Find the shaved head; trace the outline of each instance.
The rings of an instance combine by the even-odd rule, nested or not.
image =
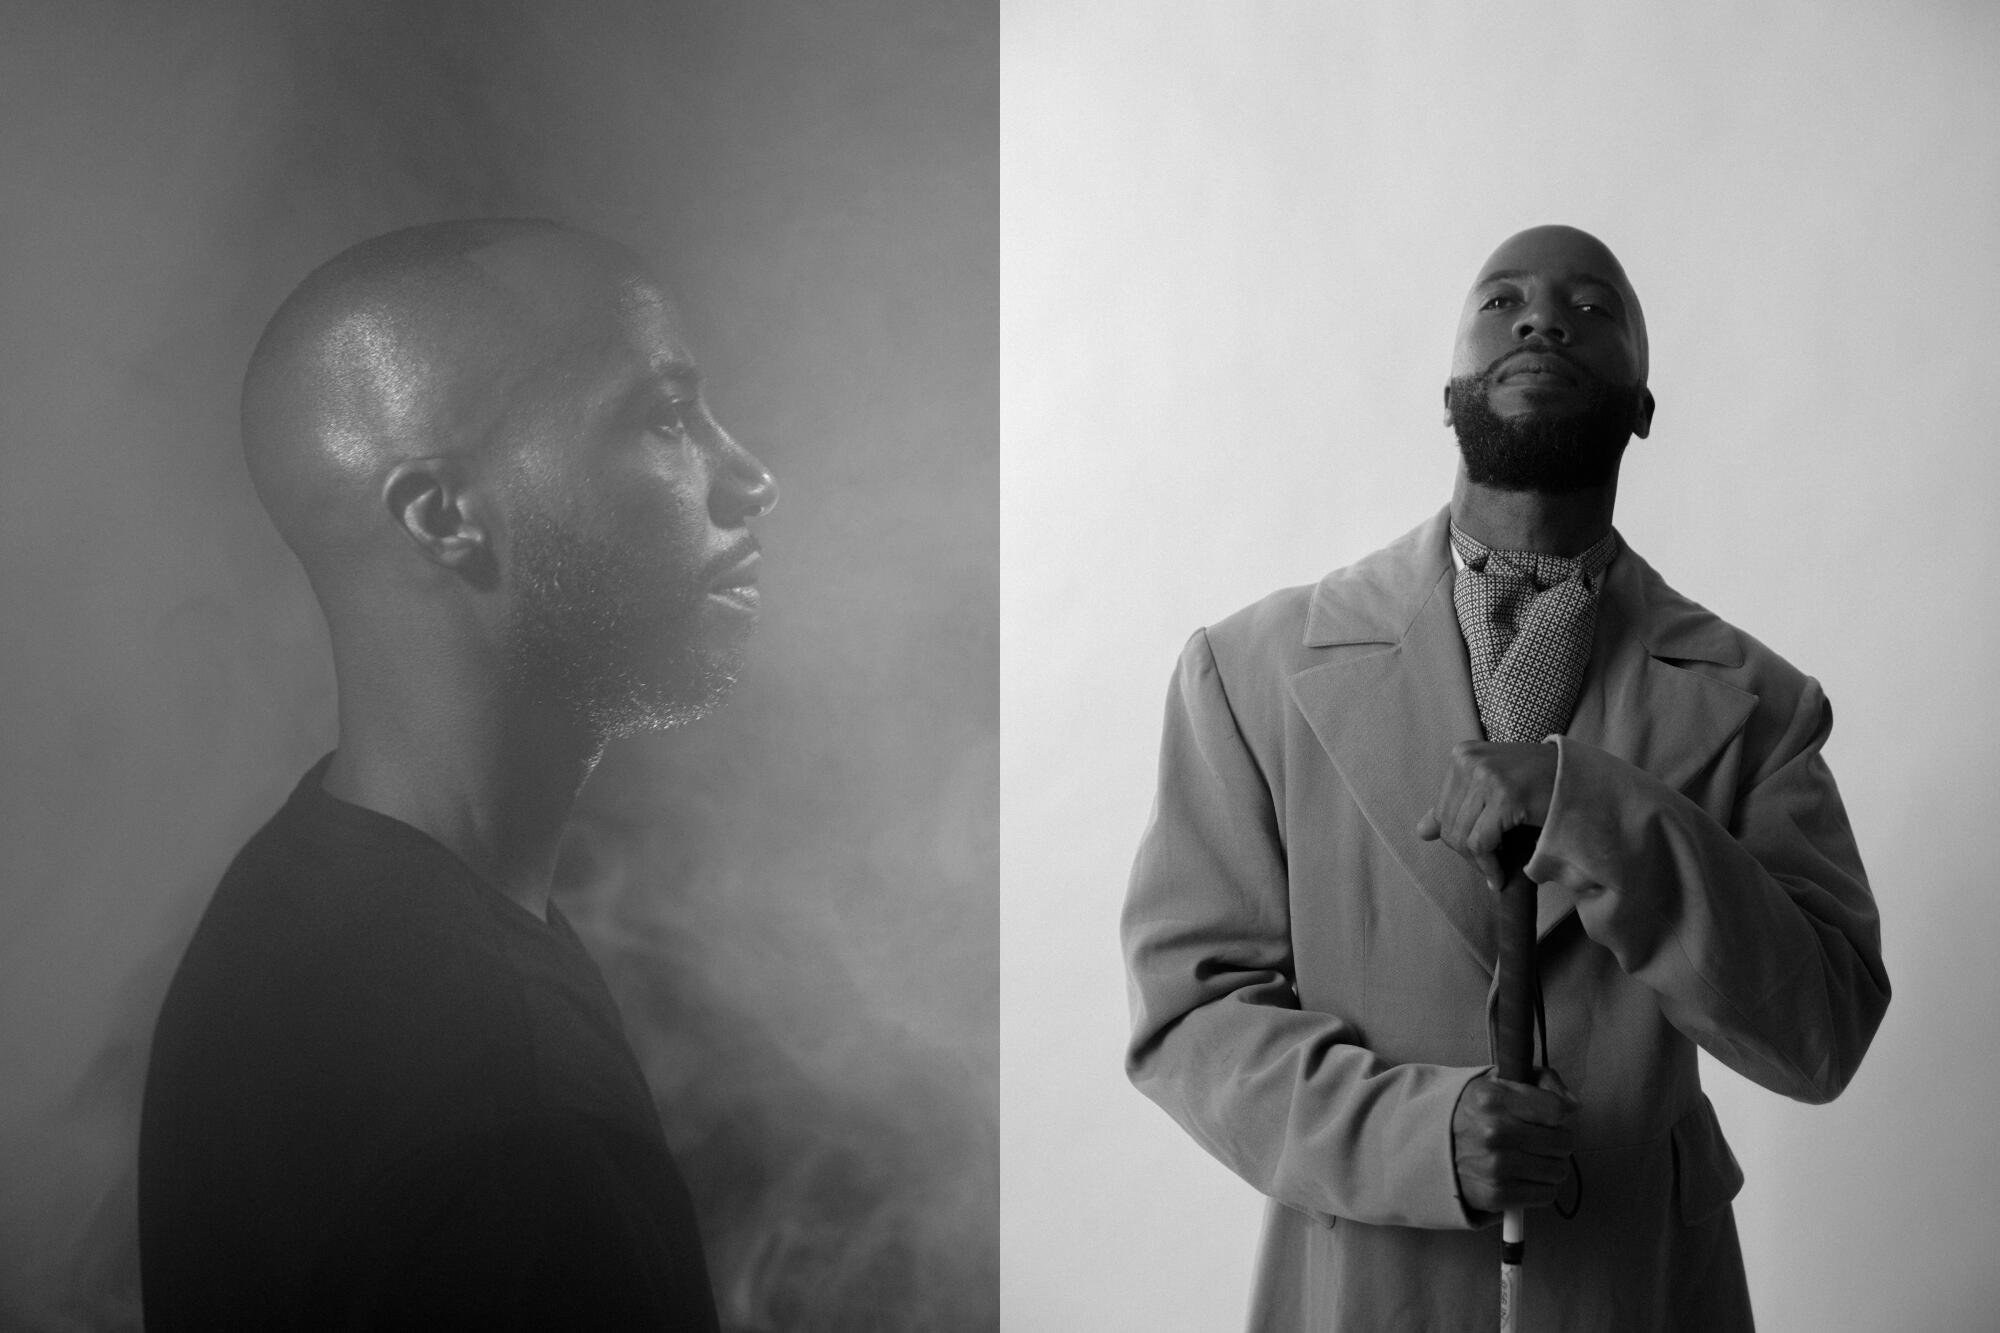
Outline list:
[[[518,390],[560,368],[547,364],[553,339],[590,296],[641,270],[634,257],[605,241],[547,221],[496,219],[445,222],[394,232],[357,245],[315,270],[277,310],[252,356],[242,397],[243,446],[253,483],[279,530],[317,579],[332,557],[352,557],[354,544],[380,527],[376,482],[397,462],[430,456],[472,467],[488,461]]]
[[[634,254],[616,244],[550,221],[499,219],[439,223],[391,233],[350,248],[309,275],[276,312],[251,358],[242,396],[243,450],[258,496],[305,568],[326,613],[342,675],[426,674],[511,691],[519,704],[563,712],[607,736],[685,720],[719,700],[734,678],[742,639],[755,618],[755,544],[744,525],[776,498],[770,475],[713,421],[673,306]]]
[[[1598,488],[1614,482],[1627,441],[1649,433],[1655,403],[1647,386],[1648,348],[1643,312],[1620,262],[1600,240],[1574,227],[1547,224],[1520,232],[1506,239],[1482,265],[1462,308],[1445,400],[1447,421],[1457,434],[1470,481],[1504,490],[1559,494]]]
[[[1641,304],[1619,260],[1602,241],[1582,229],[1560,224],[1547,224],[1519,231],[1501,243],[1483,263],[1468,296],[1461,318],[1461,331],[1477,310],[1480,291],[1498,278],[1542,272],[1568,272],[1580,279],[1594,278],[1617,293],[1634,347],[1636,380],[1643,384],[1648,376],[1648,340]],[[1465,364],[1463,335],[1455,352],[1453,374],[1465,374],[1481,367]]]

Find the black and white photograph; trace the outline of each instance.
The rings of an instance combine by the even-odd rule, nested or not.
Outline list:
[[[1961,1333],[2000,1328],[1999,908],[1982,843],[2000,787],[2000,600],[1984,590],[2000,445],[1986,402],[2000,339],[2000,8],[1958,0],[1711,3],[1241,0],[14,0],[0,25],[0,1333],[451,1329],[800,1333]]]
[[[1017,0],[1002,22],[1003,1327],[1014,1330],[1640,1329],[1957,1330],[2000,1328],[1996,1040],[2000,908],[1982,871],[2000,713],[1985,683],[2000,617],[1979,576],[1995,538],[2000,439],[1982,403],[2000,348],[2000,21],[1968,4],[1536,5],[1060,5]],[[1502,992],[1498,832],[1533,826],[1527,989]],[[1508,992],[1529,1054],[1563,1090],[1500,1085]]]
[[[0,44],[5,504],[5,928],[0,944],[0,1326],[10,1330],[405,1328],[990,1329],[997,1325],[996,915],[997,14],[982,3],[173,3],[8,5]]]

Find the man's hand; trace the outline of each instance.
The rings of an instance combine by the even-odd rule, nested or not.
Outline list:
[[[1541,1070],[1539,1086],[1502,1080],[1490,1072],[1465,1086],[1452,1117],[1452,1147],[1460,1197],[1469,1209],[1498,1213],[1510,1208],[1541,1206],[1552,1202],[1567,1173],[1573,1137],[1572,1123],[1578,1104],[1553,1070]]]
[[[1556,776],[1557,748],[1547,743],[1462,742],[1455,747],[1436,803],[1418,822],[1415,833],[1423,840],[1440,840],[1476,866],[1496,893],[1504,886],[1496,851],[1505,832],[1521,824],[1538,825],[1546,821]]]

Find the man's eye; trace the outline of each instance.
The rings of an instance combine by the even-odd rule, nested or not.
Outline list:
[[[1580,302],[1575,306],[1579,310],[1598,315],[1609,315],[1610,311],[1606,306],[1593,302]]]
[[[685,400],[665,400],[656,404],[651,410],[647,423],[648,428],[664,436],[675,437],[686,435],[689,431],[689,422],[694,410],[694,402]]]
[[[1481,306],[1481,310],[1497,309],[1512,303],[1515,299],[1509,294],[1499,294],[1488,298]]]

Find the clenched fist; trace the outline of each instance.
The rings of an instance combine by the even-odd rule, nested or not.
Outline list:
[[[1567,1174],[1577,1103],[1553,1070],[1544,1069],[1537,1086],[1502,1080],[1490,1072],[1469,1083],[1461,1094],[1452,1117],[1452,1146],[1460,1196],[1470,1209],[1498,1213],[1510,1208],[1550,1204]]]

